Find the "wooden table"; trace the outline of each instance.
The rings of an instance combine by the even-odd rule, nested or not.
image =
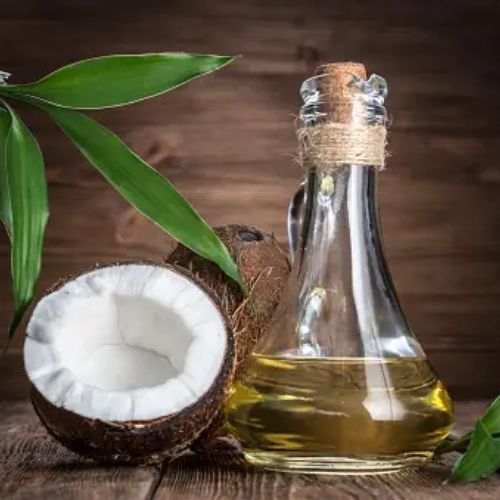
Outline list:
[[[385,499],[500,499],[500,475],[473,484],[461,485],[443,485],[458,454],[447,457],[422,469],[386,475],[358,477],[289,475],[255,470],[245,466],[235,454],[220,453],[209,456],[186,455],[171,463],[158,467],[105,467],[81,458],[62,447],[48,436],[36,417],[28,401],[2,401],[0,407],[0,498],[37,500],[80,499],[145,499],[203,499],[326,499],[380,498]],[[457,430],[469,427],[486,406],[484,402],[457,403]]]

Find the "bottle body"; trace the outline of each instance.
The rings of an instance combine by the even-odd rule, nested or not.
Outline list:
[[[305,81],[302,94],[306,101],[301,114],[305,127],[308,142],[321,136],[321,148],[309,156],[299,237],[293,236],[293,268],[287,288],[266,335],[258,344],[243,375],[235,385],[226,407],[228,426],[242,443],[248,460],[271,469],[321,473],[365,473],[386,472],[423,463],[430,459],[437,444],[450,432],[453,419],[452,403],[447,392],[432,370],[419,343],[409,328],[398,300],[383,253],[376,198],[377,166],[380,150],[374,141],[385,139],[383,100],[386,90],[380,77],[373,77],[355,87],[341,87],[342,100],[325,102],[316,77]],[[328,150],[330,138],[335,145],[333,153]],[[359,146],[359,141],[369,149],[367,155]],[[343,72],[341,84],[351,77]],[[333,116],[336,122],[322,127]],[[299,226],[289,221],[289,229]]]
[[[227,405],[230,429],[242,442],[247,459],[254,464],[277,470],[319,473],[327,472],[358,473],[388,472],[412,465],[420,465],[429,460],[436,446],[451,430],[452,403],[441,382],[437,379],[425,358],[345,358],[270,356],[254,355],[243,378],[237,383]]]

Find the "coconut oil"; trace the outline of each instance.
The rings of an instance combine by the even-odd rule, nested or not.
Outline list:
[[[274,469],[320,472],[380,472],[423,463],[430,459],[436,446],[450,431],[453,418],[452,401],[425,358],[342,358],[280,357],[254,355],[242,379],[236,384],[227,404],[227,416],[230,429],[242,443],[247,459],[252,463]]]

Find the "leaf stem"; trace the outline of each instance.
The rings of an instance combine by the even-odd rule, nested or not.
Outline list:
[[[469,444],[472,435],[472,431],[470,431],[456,439],[448,439],[443,441],[438,447],[435,452],[436,455],[439,455],[455,451],[465,452]],[[495,439],[500,439],[500,433],[492,433],[491,436]]]
[[[435,451],[436,455],[439,455],[447,453],[458,450],[463,449],[468,445],[471,437],[472,432],[470,431],[456,439],[449,439],[442,442]]]

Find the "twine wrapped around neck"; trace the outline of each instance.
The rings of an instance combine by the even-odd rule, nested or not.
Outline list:
[[[374,167],[380,170],[384,169],[387,130],[385,126],[379,125],[354,125],[350,123],[343,123],[328,122],[317,125],[303,127],[297,130],[299,145],[299,156],[301,163],[307,167],[312,166],[320,167],[339,167],[345,164],[354,164]]]

